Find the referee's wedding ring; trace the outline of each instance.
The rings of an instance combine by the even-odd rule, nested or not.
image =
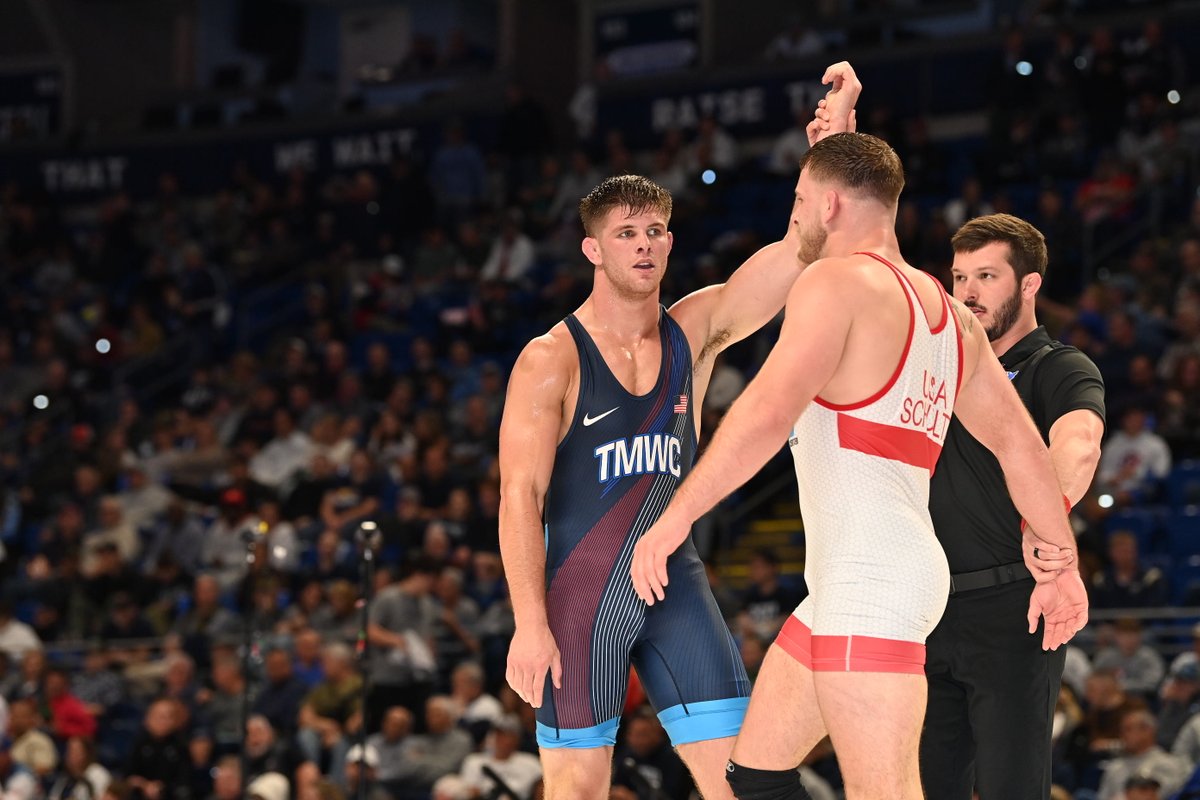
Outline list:
[[[1035,559],[1039,559],[1039,548],[1035,546],[1033,549],[1033,555]]]

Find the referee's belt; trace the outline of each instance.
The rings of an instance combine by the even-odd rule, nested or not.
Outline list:
[[[950,595],[958,593],[999,586],[1027,579],[1032,581],[1033,577],[1023,562],[1014,562],[969,572],[952,574],[950,578]]]

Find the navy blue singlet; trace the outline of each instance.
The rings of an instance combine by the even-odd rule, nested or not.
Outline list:
[[[565,320],[577,346],[580,362],[579,396],[571,426],[558,448],[545,505],[548,622],[559,648],[563,666],[562,689],[554,689],[549,678],[538,718],[538,741],[545,747],[593,747],[614,743],[617,721],[622,712],[632,663],[674,744],[737,735],[750,689],[739,653],[710,593],[703,565],[690,538],[668,561],[669,583],[665,601],[649,608],[634,594],[629,572],[634,545],[659,516],[691,467],[696,447],[690,347],[684,333],[664,309],[660,317],[662,356],[658,379],[650,393],[635,397],[613,375],[588,333],[573,315]]]

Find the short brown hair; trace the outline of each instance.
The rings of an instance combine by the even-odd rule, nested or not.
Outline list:
[[[952,237],[952,246],[955,253],[973,253],[992,243],[1003,243],[1009,246],[1009,263],[1013,267],[1018,283],[1027,275],[1034,273],[1044,277],[1048,260],[1047,248],[1043,234],[1035,227],[1022,219],[1008,214],[997,213],[975,218],[965,223]]]
[[[635,175],[621,175],[605,179],[583,198],[579,206],[580,216],[586,235],[593,236],[595,224],[613,209],[624,208],[634,215],[652,211],[660,213],[669,221],[673,205],[672,197],[666,189],[646,177]]]
[[[902,164],[896,152],[883,140],[868,134],[855,132],[834,134],[818,142],[809,149],[800,160],[801,171],[807,168],[813,178],[825,181],[835,181],[851,189],[861,191],[889,207],[896,204],[905,182]]]

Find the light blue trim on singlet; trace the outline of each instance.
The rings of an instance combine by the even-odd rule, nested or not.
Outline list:
[[[587,728],[569,729],[554,728],[538,722],[536,728],[536,738],[540,748],[564,748],[579,749],[615,746],[619,718],[614,718],[605,722]]]
[[[658,717],[674,746],[696,742],[735,736],[739,733],[749,702],[748,696],[675,705],[658,713]]]

